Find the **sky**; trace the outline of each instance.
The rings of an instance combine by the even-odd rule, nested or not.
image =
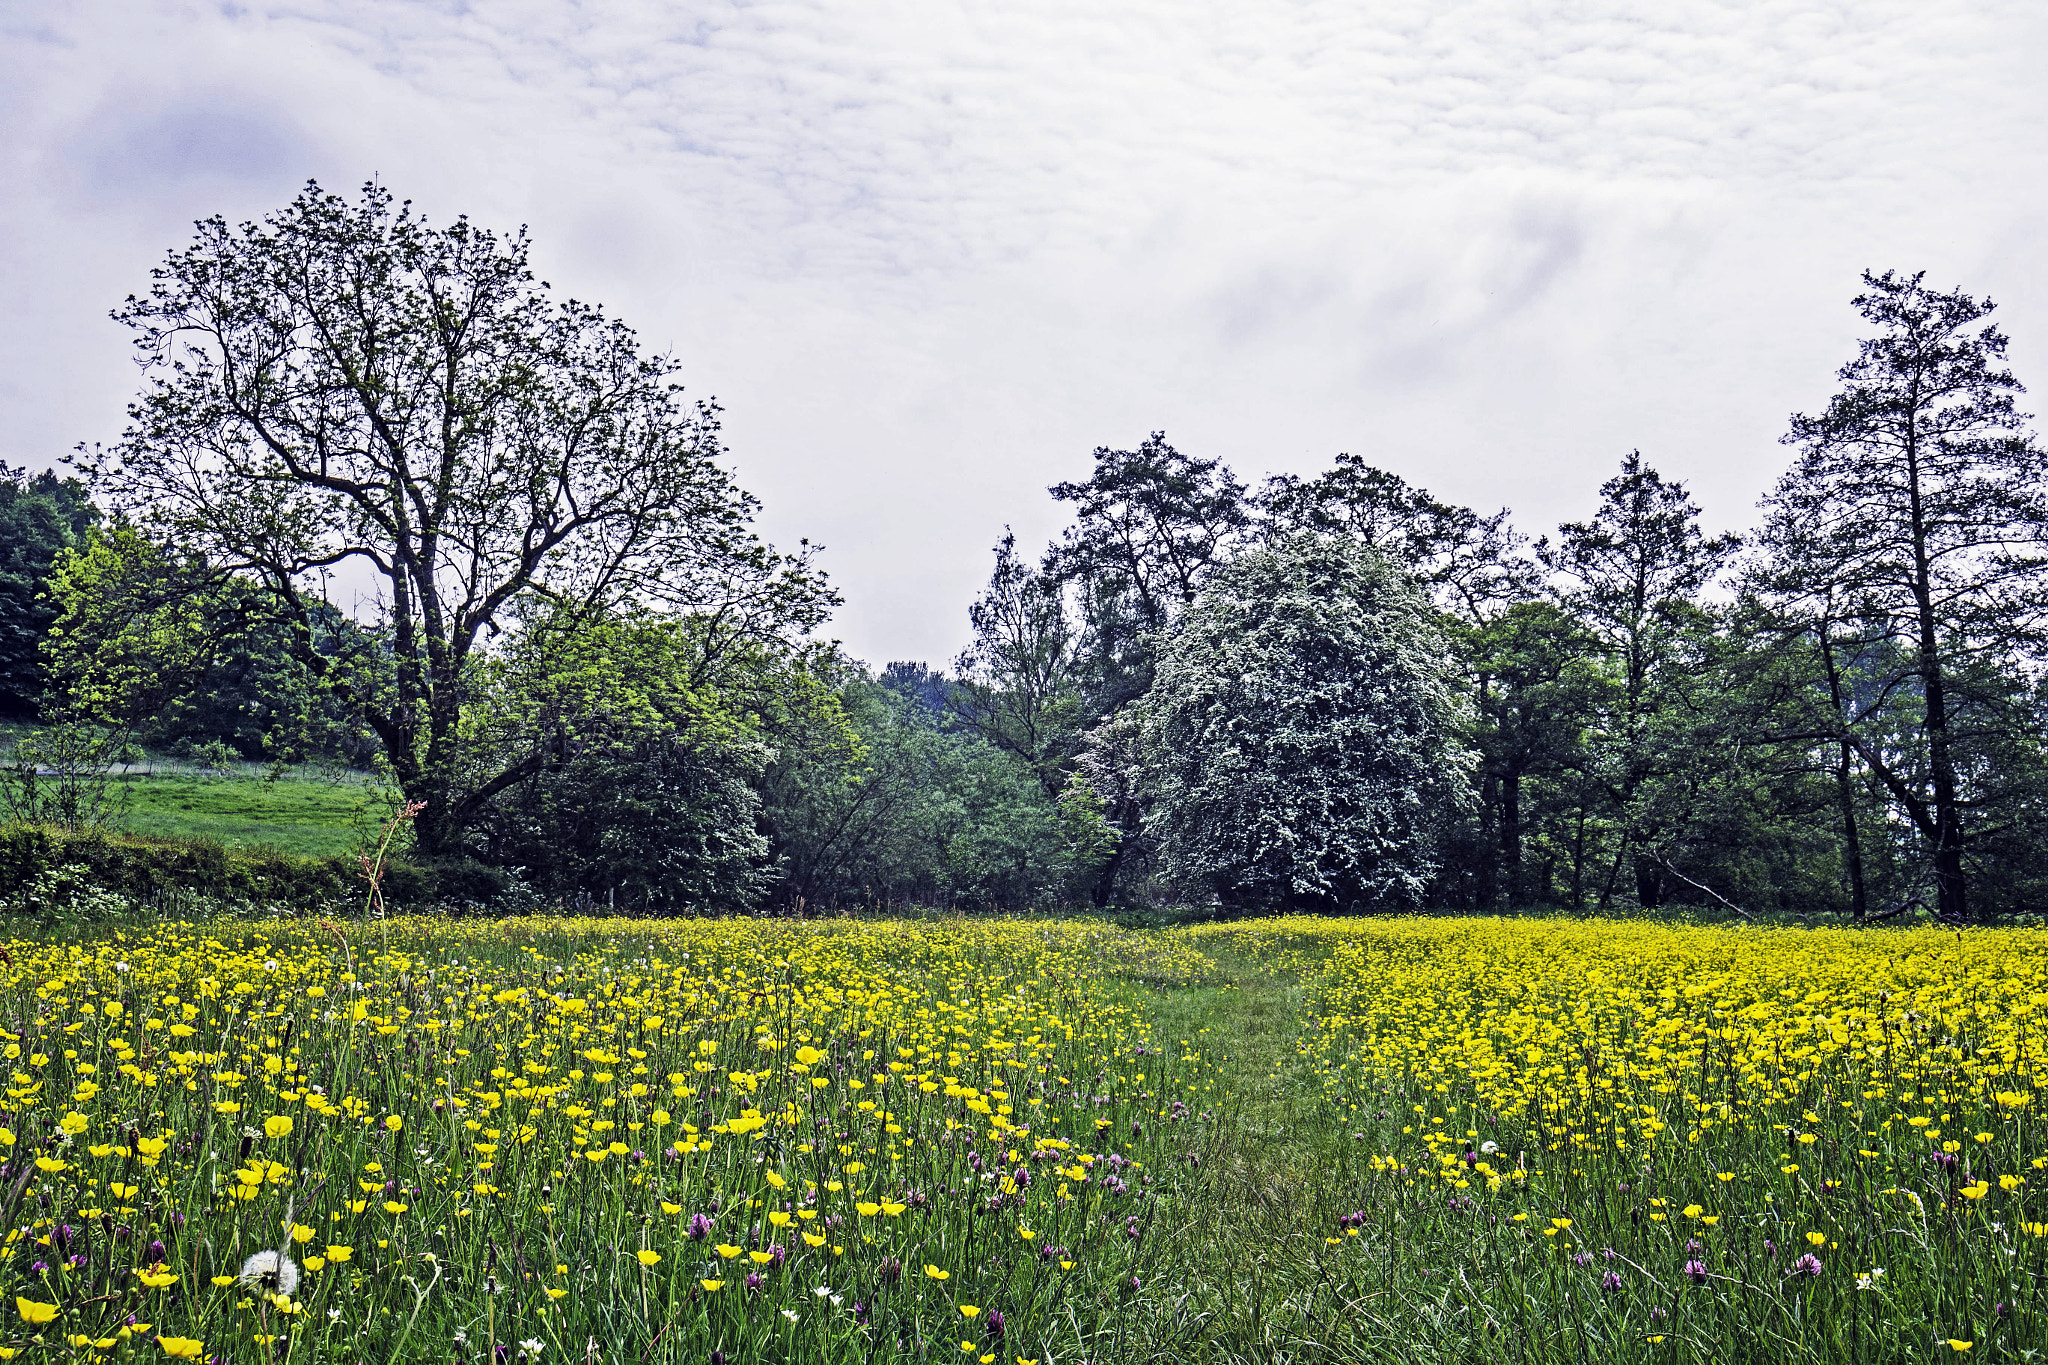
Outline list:
[[[1583,516],[1628,450],[1693,489],[1711,529],[1742,529],[1786,462],[1786,416],[1823,405],[1860,334],[1850,303],[1864,268],[1907,270],[1997,300],[2018,376],[2048,385],[2048,286],[2039,227],[2048,208],[2048,9],[2035,1],[1380,0],[1376,3],[685,0],[296,0],[292,3],[0,0],[0,459],[37,468],[119,431],[137,376],[110,310],[206,215],[248,219],[282,207],[309,177],[344,192],[374,177],[432,217],[531,228],[540,272],[562,293],[602,303],[680,361],[691,392],[721,402],[732,465],[777,544],[811,538],[846,602],[829,629],[860,659],[948,661],[967,641],[967,612],[1006,525],[1036,546],[1066,523],[1046,486],[1087,476],[1094,447],[1133,447],[1152,431],[1245,477],[1315,472],[1346,450],[1481,512],[1506,506],[1531,534]]]

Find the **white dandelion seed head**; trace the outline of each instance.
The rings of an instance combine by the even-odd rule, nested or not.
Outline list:
[[[1482,1154],[1491,1155],[1497,1154],[1500,1150],[1499,1146],[1496,1142],[1490,1141],[1486,1141],[1481,1144],[1479,1149]]]
[[[284,1296],[292,1295],[299,1282],[299,1269],[290,1257],[279,1252],[266,1250],[252,1255],[244,1262],[239,1277],[243,1286],[253,1290],[271,1291]]]

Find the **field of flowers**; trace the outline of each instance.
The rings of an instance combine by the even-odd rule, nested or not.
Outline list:
[[[1326,1261],[1359,1301],[1377,1293],[1403,1300],[1438,1338],[1508,1358],[1754,1360],[2041,1359],[2048,1351],[2048,1139],[2041,1118],[2048,1007],[2048,937],[2034,930],[1847,932],[1484,919],[1363,921],[1285,920],[1194,932],[1190,942],[1231,945],[1308,984],[1300,1047],[1305,1070],[1367,1157],[1353,1208],[1326,1237],[1351,1256]]]
[[[0,940],[0,1035],[9,1083],[0,1110],[0,1360],[687,1362],[908,1360],[1043,1365],[1145,1361],[1859,1361],[2047,1359],[2048,1139],[2040,1119],[2048,934],[2025,930],[1840,932],[1491,919],[1272,920],[1144,932],[1090,920],[431,921],[168,924]]]
[[[340,926],[163,928],[82,942],[12,942],[0,990],[10,1082],[0,1123],[8,1160],[0,1201],[12,1288],[0,1358],[291,1360],[820,1360],[893,1354],[991,1363],[1113,1350],[1118,1320],[1142,1288],[1208,1069],[1193,1046],[1153,1036],[1125,979],[1182,980],[1203,965],[1188,947],[1091,925],[946,923],[812,926],[729,920],[667,923],[390,921],[364,943]]]

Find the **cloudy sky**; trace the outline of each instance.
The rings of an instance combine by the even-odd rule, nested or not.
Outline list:
[[[121,332],[104,316],[203,215],[254,216],[283,204],[308,176],[343,190],[374,176],[433,215],[533,227],[543,273],[565,292],[602,302],[683,361],[693,390],[723,402],[736,471],[764,500],[772,538],[819,540],[847,602],[834,630],[861,658],[946,660],[965,642],[965,610],[1005,523],[1039,544],[1063,523],[1045,485],[1085,474],[1096,445],[1131,446],[1158,428],[1185,451],[1224,457],[1242,476],[1311,471],[1346,449],[1482,511],[1507,505],[1532,532],[1579,515],[1627,449],[1692,485],[1715,526],[1740,527],[1782,464],[1785,415],[1823,402],[1857,335],[1848,303],[1863,267],[1911,269],[1999,300],[2020,376],[2048,385],[2048,293],[2039,227],[2048,204],[2048,9],[2034,0],[1856,0],[1852,3],[1566,0],[821,2],[261,0],[238,3],[0,0],[0,459],[43,467],[79,441],[112,436],[135,381]]]

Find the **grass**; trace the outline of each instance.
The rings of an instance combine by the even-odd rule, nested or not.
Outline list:
[[[212,839],[228,845],[266,845],[303,857],[353,854],[389,814],[391,801],[386,790],[363,780],[336,782],[288,777],[270,781],[254,774],[225,777],[171,772],[152,775],[135,774],[116,779],[120,828],[142,835]]]
[[[475,921],[170,925],[12,939],[0,976],[0,1011],[20,1052],[0,1140],[15,1208],[0,1290],[57,1310],[33,1358],[89,1360],[132,1314],[158,1335],[226,1361],[708,1361],[1238,1362],[1599,1362],[2041,1360],[2047,1229],[2029,1186],[2048,1166],[2033,1098],[2035,1001],[2048,1006],[2048,935],[2038,931],[1817,933],[1475,920],[1269,921],[1138,932],[1095,920]],[[305,1277],[293,1291],[235,1280],[243,1260],[283,1236]],[[33,1347],[33,1324],[9,1324],[0,1347]]]
[[[355,854],[391,812],[395,799],[392,787],[373,773],[312,765],[273,776],[266,764],[232,761],[223,770],[173,755],[145,751],[136,762],[113,769],[109,795],[118,811],[114,827],[138,835],[215,841],[230,846],[267,846],[293,855],[318,857]],[[14,743],[40,727],[0,724],[0,756],[11,753]]]

